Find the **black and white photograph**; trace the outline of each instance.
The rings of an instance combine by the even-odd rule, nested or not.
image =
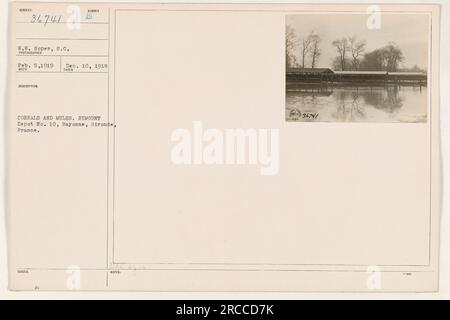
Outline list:
[[[393,122],[422,123],[427,121],[428,82],[429,14],[394,13],[356,14],[322,14],[302,14],[286,16],[286,57],[286,121],[315,122]]]

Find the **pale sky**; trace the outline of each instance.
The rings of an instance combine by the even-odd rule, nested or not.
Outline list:
[[[321,46],[322,54],[319,60],[317,67],[330,67],[332,59],[337,56],[337,51],[331,44],[334,39],[356,35],[359,40],[366,40],[366,53],[378,48],[385,46],[390,41],[396,42],[403,52],[405,60],[400,67],[410,67],[417,65],[426,70],[428,66],[428,47],[429,25],[429,16],[426,14],[390,14],[384,13],[380,15],[381,19],[381,29],[372,30],[367,27],[366,22],[369,16],[366,14],[308,14],[288,15],[286,18],[286,24],[294,29],[299,40],[305,37],[313,30],[322,38]]]

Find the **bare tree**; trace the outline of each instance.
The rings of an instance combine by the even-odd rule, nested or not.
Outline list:
[[[286,27],[285,44],[285,58],[286,68],[293,67],[295,66],[296,62],[295,55],[294,51],[297,44],[297,40],[294,29],[292,27],[288,26]]]
[[[359,65],[359,70],[372,71],[381,71],[385,70],[384,59],[384,54],[382,49],[377,49],[370,52],[364,54],[364,56]]]
[[[319,46],[321,40],[320,36],[316,34],[312,34],[311,39],[311,47],[310,51],[311,63],[311,68],[315,68],[318,60],[321,54],[321,50]]]
[[[339,56],[338,56],[340,63],[340,68],[343,72],[346,68],[346,56],[349,49],[349,46],[348,39],[344,37],[344,38],[333,40],[332,45],[337,49]]]
[[[302,39],[302,42],[300,48],[300,54],[301,58],[302,68],[306,68],[305,67],[306,58],[309,53],[311,49],[311,45],[313,40],[314,34],[314,33],[312,30],[309,35],[307,37]]]
[[[393,72],[398,71],[399,66],[405,59],[402,50],[394,42],[390,42],[389,44],[381,48],[374,50],[371,52],[364,54],[364,58],[361,60],[359,69],[362,70],[388,71]]]
[[[353,69],[353,70],[357,71],[359,68],[361,56],[362,56],[364,51],[365,51],[366,43],[364,40],[360,41],[358,41],[356,36],[353,36],[348,39],[351,56],[351,61]]]
[[[404,56],[402,51],[395,42],[389,42],[388,45],[383,48],[383,55],[384,57],[386,70],[389,71],[393,72],[397,71],[399,64],[404,61]]]

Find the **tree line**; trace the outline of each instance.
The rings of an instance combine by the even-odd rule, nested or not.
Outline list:
[[[286,31],[286,67],[299,67],[303,68],[308,67],[315,68],[320,57],[322,52],[320,46],[321,40],[320,36],[313,31],[310,32],[307,37],[300,40],[297,37],[294,30],[289,26],[287,26]],[[300,61],[298,61],[295,51],[297,50],[297,46],[300,53]],[[307,60],[308,58],[311,64],[307,65]]]
[[[331,62],[331,69],[338,71],[389,71],[391,72],[400,71],[400,65],[405,59],[404,55],[401,49],[395,42],[391,42],[380,48],[366,52],[366,41],[354,36],[335,39],[331,44],[336,51],[336,56]],[[320,46],[322,41],[321,37],[315,31],[311,31],[308,35],[300,39],[297,36],[293,28],[287,25],[286,32],[286,67],[309,68],[315,68],[320,58],[322,51]],[[422,71],[419,67],[415,66],[409,71]]]

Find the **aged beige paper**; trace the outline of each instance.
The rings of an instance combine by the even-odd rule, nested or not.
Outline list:
[[[439,5],[242,5],[51,3],[12,2],[10,6],[8,129],[8,217],[10,290],[281,291],[434,291],[438,290],[439,182]]]

